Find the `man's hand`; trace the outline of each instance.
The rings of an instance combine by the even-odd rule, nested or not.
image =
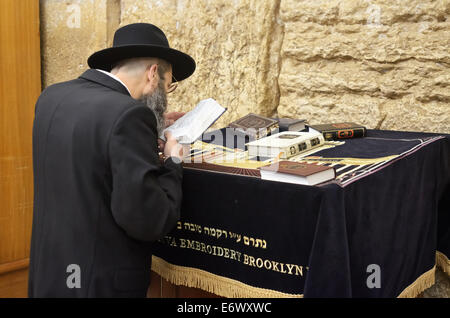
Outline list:
[[[184,113],[186,112],[172,112],[164,114],[165,124],[165,128],[169,127],[170,126],[177,120],[186,114]]]
[[[165,135],[166,141],[164,145],[164,155],[167,157],[171,157],[175,158],[179,160],[180,161],[175,163],[180,163],[183,158],[183,149],[182,145],[179,144],[175,137],[173,137],[172,133],[168,131],[166,131],[164,135]]]

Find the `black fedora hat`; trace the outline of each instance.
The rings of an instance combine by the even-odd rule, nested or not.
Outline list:
[[[122,27],[117,30],[114,35],[113,46],[110,48],[104,49],[94,53],[88,59],[88,63],[89,67],[103,70],[110,71],[113,65],[122,60],[140,57],[153,57],[160,58],[169,62],[172,66],[173,81],[180,81],[187,78],[195,71],[196,65],[194,59],[188,55],[180,51],[170,48],[168,41],[162,30],[152,24],[144,23],[134,23]]]

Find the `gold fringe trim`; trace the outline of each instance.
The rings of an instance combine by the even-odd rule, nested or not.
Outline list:
[[[414,298],[416,297],[426,289],[434,285],[435,281],[435,272],[436,266],[433,267],[433,268],[424,273],[420,276],[410,285],[402,291],[398,298]]]
[[[446,273],[450,276],[450,261],[445,254],[441,253],[443,252],[436,251],[436,264],[442,271]]]
[[[172,284],[198,288],[223,297],[230,298],[303,298],[303,294],[289,294],[263,288],[253,287],[235,280],[216,275],[200,269],[175,265],[171,264],[156,256],[152,256],[152,270],[165,279],[172,283]]]
[[[235,280],[210,273],[196,268],[174,265],[156,256],[152,256],[152,270],[172,284],[179,285],[201,289],[220,296],[228,298],[303,298],[303,294],[289,294],[267,289],[250,286]],[[401,292],[398,298],[415,298],[421,293],[435,284],[435,275],[436,265],[434,267],[421,275],[410,285]],[[440,258],[438,265],[442,268],[444,272],[449,272],[449,259],[443,254],[437,251],[436,258]]]

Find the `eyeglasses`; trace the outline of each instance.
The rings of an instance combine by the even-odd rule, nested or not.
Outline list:
[[[176,82],[172,82],[169,86],[166,92],[168,94],[172,93],[177,88],[178,84],[177,79],[176,81],[175,77],[172,76],[175,81]]]

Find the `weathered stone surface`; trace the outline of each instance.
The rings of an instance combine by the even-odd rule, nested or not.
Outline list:
[[[207,1],[184,0],[172,1],[146,1],[122,0],[121,25],[136,22],[148,22],[159,26],[167,35],[170,45],[191,55],[197,61],[197,68],[193,76],[182,82],[173,95],[169,98],[170,109],[186,111],[191,109],[202,99],[212,97],[228,109],[215,126],[220,127],[250,112],[270,116],[277,111],[279,96],[277,81],[279,70],[279,54],[282,38],[282,28],[277,19],[279,1],[261,0],[231,1],[227,0]]]
[[[221,126],[250,112],[269,116],[274,115],[306,118],[311,123],[351,120],[359,122],[373,128],[443,132],[450,133],[450,0],[427,1],[413,0],[338,1],[334,0],[303,1],[299,0],[228,0],[206,1],[182,0],[163,1],[111,0],[41,0],[41,20],[43,80],[44,87],[56,82],[74,78],[87,68],[86,59],[94,51],[110,46],[115,29],[120,25],[136,22],[150,22],[162,27],[172,46],[190,54],[197,60],[197,69],[192,77],[181,83],[177,91],[169,98],[170,110],[190,110],[200,99],[213,97],[229,110],[215,126]],[[77,7],[80,16],[77,22]]]
[[[40,0],[42,66],[43,88],[54,83],[72,79],[78,77],[87,67],[87,58],[94,52],[109,46],[114,32],[119,22],[118,16],[115,20],[113,7],[120,8],[120,1],[108,0],[97,0],[93,1],[79,0]],[[117,14],[121,11],[116,10]]]
[[[450,1],[432,1],[425,3],[421,1],[314,1],[282,0],[280,8],[280,17],[285,25],[285,33],[281,52],[282,66],[279,78],[280,93],[279,116],[306,118],[312,123],[348,120],[356,121],[373,128],[443,132],[450,132],[450,22],[448,18],[450,11]]]

